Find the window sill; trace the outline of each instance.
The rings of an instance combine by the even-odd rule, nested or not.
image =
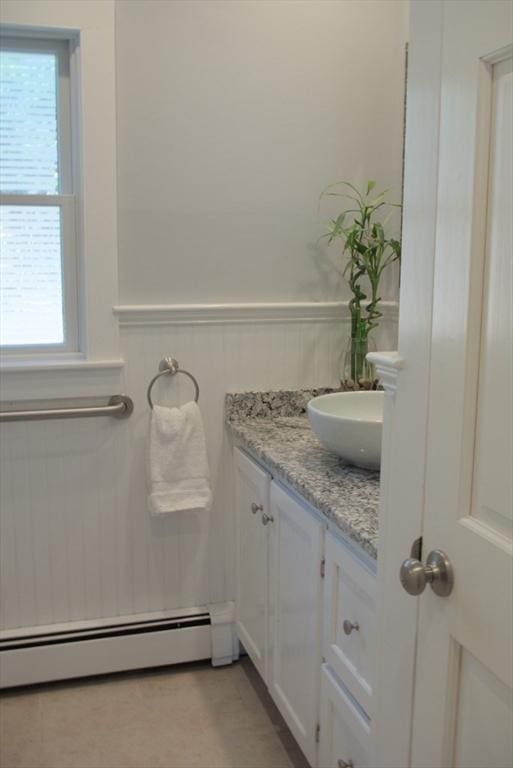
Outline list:
[[[124,367],[125,363],[123,359],[100,360],[72,359],[51,359],[47,358],[39,360],[33,358],[29,359],[14,358],[8,359],[4,357],[0,361],[0,369],[2,373],[39,372],[65,371],[98,370],[119,369]]]

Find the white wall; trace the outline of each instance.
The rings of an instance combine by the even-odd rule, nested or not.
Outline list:
[[[396,201],[400,196],[404,61],[407,2],[403,0],[359,0],[275,2],[264,0],[155,1],[135,2],[116,2],[119,238],[120,294],[122,303],[174,303],[340,299],[343,290],[337,277],[318,256],[315,244],[321,232],[317,210],[318,193],[328,184],[343,178],[359,183],[373,177],[392,189]]]
[[[361,181],[373,175],[399,192],[401,147],[405,3],[386,0],[326,2],[151,2],[129,0],[116,3],[117,63],[118,231],[121,302],[125,305],[318,300],[341,297],[331,275],[315,266],[314,242],[320,232],[316,208],[319,189],[339,176]],[[227,320],[200,306],[192,316],[179,308],[159,310],[151,307],[141,318],[130,321],[130,307],[121,318],[120,341],[126,368],[116,371],[117,385],[134,398],[135,412],[127,423],[104,420],[7,424],[1,431],[0,575],[2,627],[9,628],[168,609],[233,598],[233,515],[227,441],[223,426],[223,400],[226,390],[301,387],[336,384],[338,363],[347,329],[347,316],[335,308],[281,308],[270,321],[267,311],[239,309]],[[164,355],[173,355],[199,378],[216,503],[209,516],[156,521],[149,519],[145,502],[144,455],[149,415],[144,391]],[[24,372],[19,398],[63,396],[68,392],[64,371]],[[29,8],[59,24],[59,9],[90,7],[89,0],[62,2],[9,3],[10,21]],[[102,371],[72,373],[86,394],[114,395]],[[177,379],[161,387],[158,402],[181,403],[189,397],[188,382]],[[384,349],[394,345],[395,323],[386,322],[380,335]]]
[[[135,411],[128,421],[98,419],[9,423],[2,425],[0,447],[0,628],[7,629],[173,609],[233,599],[234,525],[228,439],[223,428],[224,392],[234,390],[309,386],[324,382],[331,383],[343,334],[342,324],[308,319],[296,322],[246,323],[177,325],[165,322],[158,326],[141,324],[121,326],[121,339],[126,361],[124,388],[134,399]],[[164,353],[173,353],[197,376],[201,387],[201,404],[207,435],[214,499],[213,509],[207,514],[182,513],[160,521],[150,517],[146,505],[145,456],[149,417],[145,389]],[[188,400],[193,386],[184,376],[171,380],[160,381],[153,392],[159,403],[173,405]]]

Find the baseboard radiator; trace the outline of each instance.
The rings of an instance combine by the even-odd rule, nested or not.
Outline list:
[[[38,683],[210,659],[215,666],[230,663],[238,656],[238,644],[234,634],[233,603],[225,603],[192,610],[156,618],[127,617],[124,621],[119,619],[103,620],[99,623],[83,622],[86,626],[58,625],[54,628],[34,628],[30,630],[4,632],[0,638],[0,687],[5,688]]]

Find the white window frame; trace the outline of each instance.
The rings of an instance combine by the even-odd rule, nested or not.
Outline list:
[[[58,0],[0,0],[0,31],[6,35],[68,41],[70,56],[72,134],[74,138],[73,157],[77,170],[74,180],[77,210],[76,218],[78,251],[77,256],[79,304],[79,353],[0,355],[0,400],[80,397],[123,391],[124,361],[120,353],[120,330],[113,308],[118,302],[118,257],[117,234],[115,43],[115,0],[75,0],[69,3]]]
[[[72,102],[76,85],[73,81],[71,68],[72,40],[59,38],[53,39],[32,36],[10,35],[2,32],[0,46],[2,50],[32,53],[51,53],[56,56],[58,84],[57,93],[57,118],[59,189],[58,194],[34,194],[0,193],[0,205],[34,207],[47,206],[59,208],[61,229],[61,258],[62,304],[64,338],[62,343],[50,344],[5,345],[0,347],[2,358],[31,359],[52,356],[71,355],[80,353],[79,332],[79,310],[78,261],[79,245],[76,238],[79,230],[77,197],[76,192],[78,186],[78,164],[74,156],[78,142],[77,137],[73,135]]]

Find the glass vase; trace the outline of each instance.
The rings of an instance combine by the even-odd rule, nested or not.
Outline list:
[[[368,352],[376,351],[376,347],[372,339],[365,333],[359,332],[355,334],[351,333],[346,344],[342,355],[340,376],[341,382],[341,389],[344,391],[356,391],[377,389],[378,385],[378,381],[375,376],[375,372],[374,365],[366,359]]]

